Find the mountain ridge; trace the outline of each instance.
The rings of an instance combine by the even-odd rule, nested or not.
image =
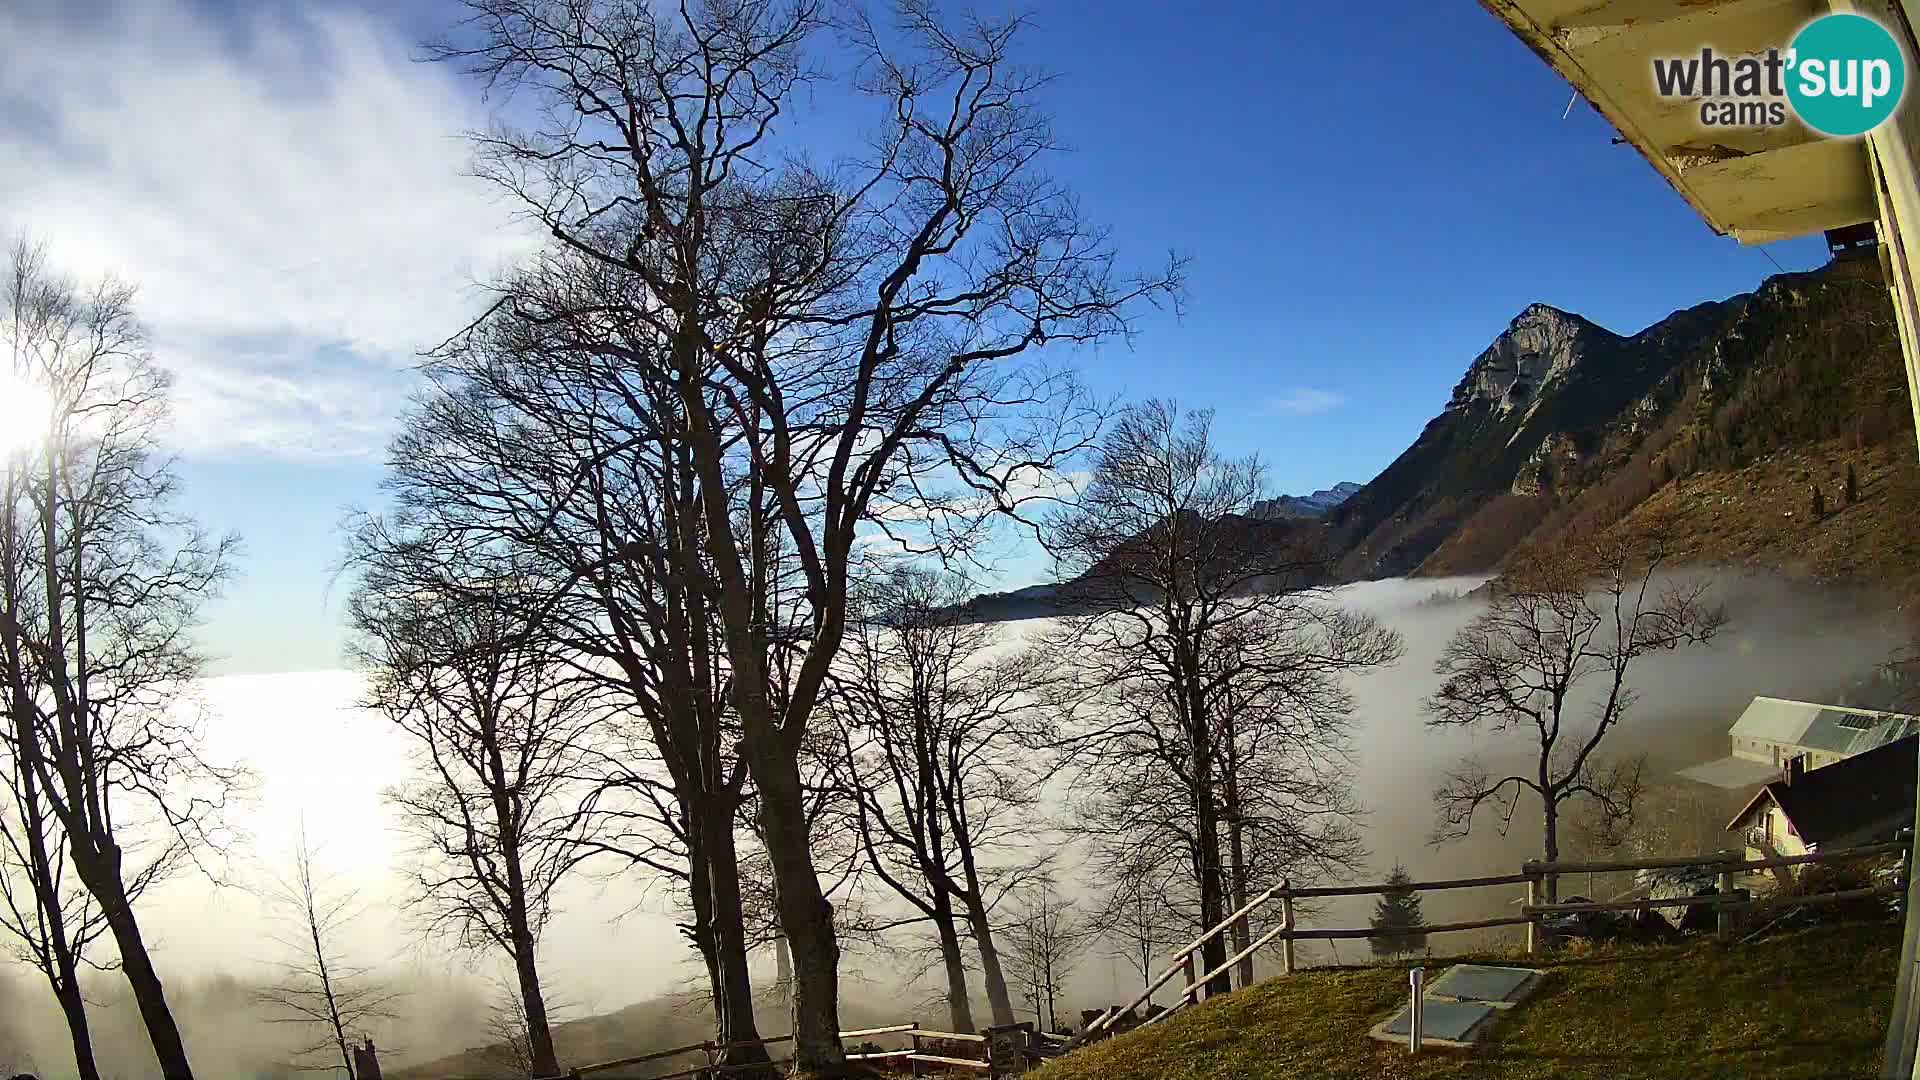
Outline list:
[[[1520,549],[1594,531],[1671,529],[1672,547],[1698,561],[1722,561],[1823,578],[1898,579],[1920,599],[1920,541],[1909,571],[1885,553],[1908,551],[1899,523],[1920,512],[1920,480],[1885,465],[1911,453],[1913,422],[1891,306],[1877,262],[1871,258],[1839,259],[1815,270],[1771,276],[1752,291],[1679,309],[1625,336],[1544,302],[1528,305],[1469,364],[1444,405],[1394,461],[1365,484],[1344,483],[1309,495],[1262,500],[1249,516],[1289,525],[1288,541],[1309,540],[1328,558],[1332,580],[1486,573]],[[983,620],[1053,615],[1069,609],[1070,581],[975,598],[968,610]],[[1856,505],[1844,497],[1848,469],[1872,474]],[[1832,512],[1810,521],[1814,486]],[[1694,503],[1707,491],[1718,500],[1711,513]],[[1798,507],[1786,505],[1788,487],[1800,496]],[[1834,546],[1811,559],[1806,548]]]

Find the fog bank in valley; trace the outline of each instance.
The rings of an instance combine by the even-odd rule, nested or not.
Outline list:
[[[346,952],[407,992],[394,1023],[377,1033],[390,1064],[422,1060],[488,1041],[489,973],[469,970],[451,957],[444,943],[423,939],[402,908],[405,844],[390,829],[379,792],[405,774],[404,746],[387,724],[357,708],[359,677],[349,671],[210,679],[211,749],[220,759],[249,761],[259,775],[258,794],[243,816],[251,839],[227,862],[225,887],[186,877],[155,892],[145,904],[155,950],[198,1067],[211,1076],[271,1076],[301,1034],[272,1022],[253,998],[253,988],[272,975],[274,920],[257,887],[286,868],[285,856],[303,819],[322,867],[359,890],[366,909],[341,944]],[[1643,657],[1630,672],[1639,702],[1607,743],[1611,755],[1647,753],[1651,780],[1726,751],[1725,731],[1754,694],[1825,700],[1853,694],[1901,642],[1895,620],[1874,614],[1859,593],[1723,572],[1713,580],[1731,621],[1711,646]],[[1433,789],[1462,755],[1478,751],[1497,761],[1507,740],[1425,729],[1422,702],[1438,682],[1432,668],[1448,638],[1482,608],[1468,593],[1479,579],[1366,582],[1338,590],[1338,602],[1374,614],[1405,635],[1406,655],[1394,668],[1352,680],[1357,707],[1353,756],[1370,860],[1358,876],[1378,881],[1397,860],[1420,879],[1510,872],[1539,850],[1538,812],[1525,802],[1507,836],[1488,817],[1467,840],[1432,848]],[[675,926],[666,891],[629,879],[580,880],[568,890],[544,943],[541,963],[566,1018],[584,1017],[693,986],[699,971]],[[70,1074],[64,1026],[38,974],[17,965],[0,966],[0,1066],[56,1077]],[[137,1017],[116,974],[92,976],[96,1039],[107,1076],[143,1076],[151,1066]],[[1097,947],[1081,960],[1063,1004],[1074,1009],[1132,997],[1138,979]],[[884,958],[855,951],[846,966],[849,993],[917,1004],[933,997],[932,987],[900,987],[901,972]],[[1474,917],[1515,899],[1476,890],[1428,896],[1428,920]],[[1301,921],[1308,926],[1364,926],[1370,898],[1333,903]],[[1363,960],[1364,942],[1301,951],[1310,961]],[[1039,623],[1008,625],[1008,644],[1032,636]],[[763,1031],[784,1031],[784,1020],[768,1016]],[[1467,944],[1435,939],[1436,952]]]

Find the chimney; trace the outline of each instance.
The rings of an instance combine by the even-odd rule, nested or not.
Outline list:
[[[1798,754],[1789,758],[1785,764],[1785,783],[1790,787],[1803,776],[1806,770],[1806,755]]]

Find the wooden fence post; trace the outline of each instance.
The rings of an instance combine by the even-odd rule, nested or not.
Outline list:
[[[1731,898],[1734,892],[1734,873],[1730,865],[1738,861],[1738,857],[1733,851],[1723,850],[1721,854],[1724,860],[1721,866],[1716,889],[1721,895],[1721,900],[1715,905],[1717,918],[1716,923],[1717,936],[1723,940],[1731,935],[1733,927],[1733,915]]]
[[[1196,971],[1194,961],[1194,953],[1190,951],[1184,955],[1182,962],[1182,971],[1185,982],[1185,1000],[1194,1003],[1199,1001],[1204,991],[1196,985]]]
[[[920,1029],[922,1024],[916,1018],[914,1022],[914,1027],[910,1034],[912,1055],[909,1059],[911,1075],[917,1077],[923,1075],[923,1068],[922,1063],[919,1059],[922,1049]]]
[[[1283,948],[1283,974],[1292,975],[1296,970],[1295,940],[1293,932],[1296,928],[1294,903],[1289,880],[1283,879],[1280,888],[1282,902]]]
[[[1527,913],[1526,951],[1528,955],[1535,955],[1540,947],[1540,935],[1539,916],[1530,910],[1539,904],[1541,877],[1537,863],[1529,862],[1523,865],[1523,873],[1527,874],[1525,901]]]
[[[719,1055],[719,1048],[713,1041],[703,1042],[702,1051],[706,1059],[705,1074],[710,1080],[714,1080],[720,1075],[717,1071]]]

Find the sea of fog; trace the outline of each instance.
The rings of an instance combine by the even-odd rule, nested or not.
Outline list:
[[[213,1070],[225,1076],[285,1045],[286,1033],[217,1004],[235,987],[271,978],[286,930],[260,895],[261,884],[285,869],[296,836],[303,827],[325,870],[359,891],[365,912],[342,941],[343,950],[414,988],[395,1026],[414,1061],[482,1042],[492,964],[473,965],[421,934],[404,907],[405,840],[392,830],[380,795],[406,771],[405,745],[393,727],[358,707],[359,677],[350,671],[221,677],[206,682],[211,758],[249,764],[258,778],[257,791],[239,818],[248,838],[227,859],[218,885],[196,875],[172,882],[146,898],[142,916],[171,992],[206,1007],[182,1009],[195,1057],[231,1066]],[[1721,575],[1714,586],[1732,621],[1712,646],[1646,657],[1631,672],[1639,703],[1610,741],[1613,753],[1645,752],[1657,776],[1725,752],[1725,731],[1754,694],[1820,698],[1871,672],[1899,644],[1890,620],[1864,615],[1857,596],[1762,577]],[[1436,848],[1427,843],[1435,820],[1430,795],[1444,771],[1469,752],[1497,754],[1500,744],[1459,732],[1435,733],[1423,725],[1422,701],[1438,682],[1432,667],[1447,639],[1479,610],[1477,601],[1431,602],[1434,595],[1470,591],[1478,578],[1361,583],[1338,590],[1336,602],[1375,614],[1405,636],[1407,653],[1396,666],[1352,680],[1358,708],[1354,757],[1370,862],[1359,875],[1377,881],[1397,860],[1420,879],[1510,872],[1539,850],[1537,817],[1523,812],[1505,837],[1488,821],[1471,839]],[[544,978],[568,1015],[586,1016],[696,985],[700,972],[677,929],[666,889],[629,877],[582,878],[567,889],[541,949]],[[24,1044],[45,1077],[62,1075],[65,1039],[43,989],[24,969],[0,967],[0,1040]],[[1094,952],[1080,962],[1066,996],[1072,1008],[1128,998],[1138,979],[1124,964]],[[880,957],[853,953],[847,958],[848,993],[902,996],[897,969]],[[1493,904],[1484,894],[1431,894],[1425,909],[1430,922],[1470,916]],[[1332,903],[1302,925],[1364,926],[1370,899]],[[126,1003],[100,994],[107,1039],[139,1037]],[[1364,942],[1308,956],[1314,960],[1363,960]],[[1007,624],[1008,645],[1041,627],[1041,623]],[[932,986],[915,986],[905,1000],[931,1000]],[[784,1030],[779,1018],[766,1018],[762,1030]]]

